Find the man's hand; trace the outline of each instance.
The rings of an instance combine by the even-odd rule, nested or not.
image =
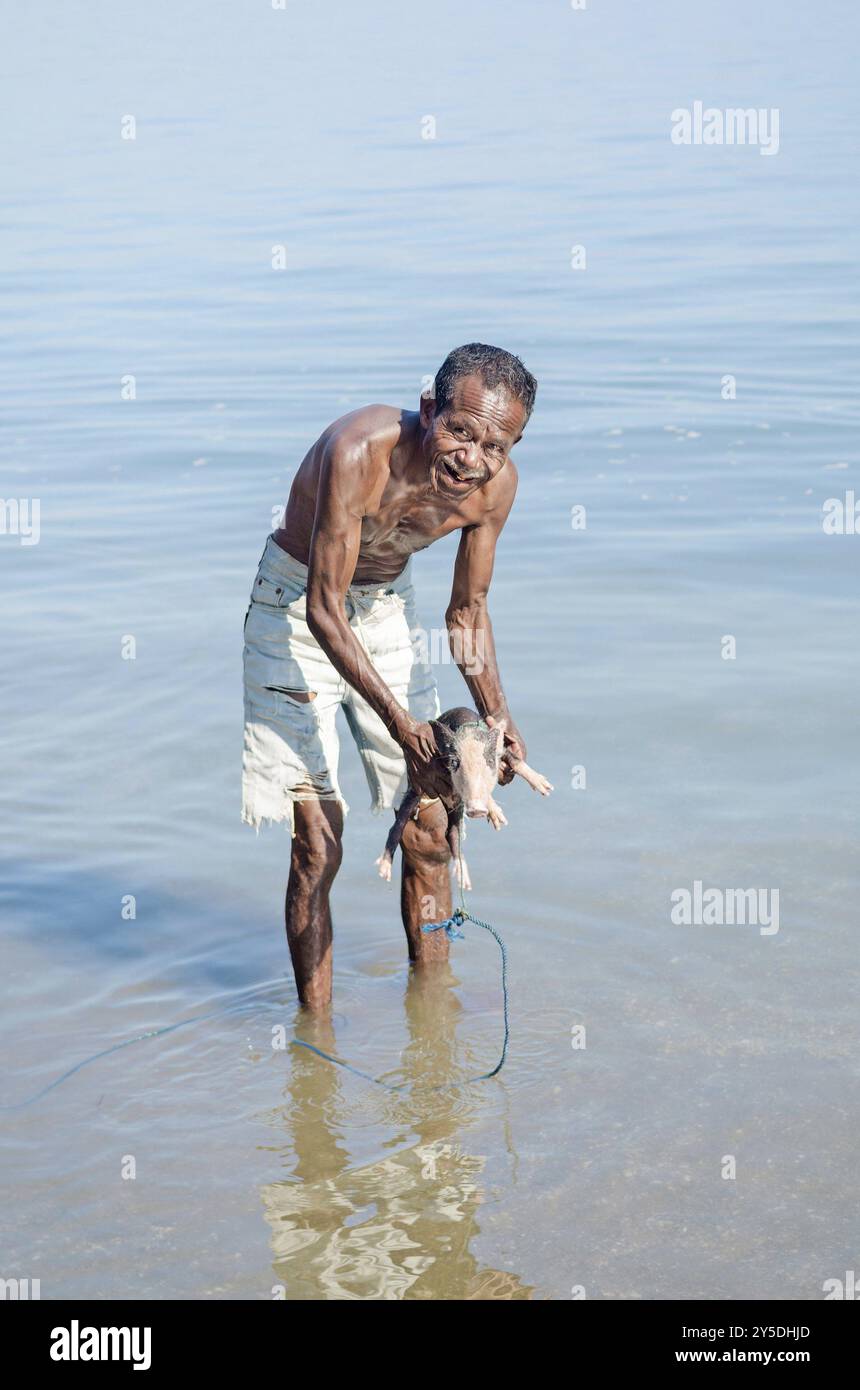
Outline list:
[[[433,731],[429,723],[414,720],[404,709],[393,720],[390,731],[403,750],[412,787],[424,795],[435,796],[439,794],[433,783],[433,761],[438,752]]]
[[[509,715],[498,717],[486,714],[484,723],[491,729],[500,724],[503,729],[503,747],[500,764],[498,781],[502,785],[507,785],[513,780],[514,772],[507,764],[505,756],[507,752],[520,759],[526,761],[526,747],[523,739],[519,731]]]

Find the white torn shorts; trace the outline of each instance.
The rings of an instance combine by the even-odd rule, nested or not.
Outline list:
[[[340,707],[360,754],[371,792],[371,808],[378,813],[398,805],[408,786],[403,752],[372,708],[337,672],[311,632],[306,621],[307,568],[268,538],[255,579],[245,623],[244,668],[244,732],[242,820],[258,829],[263,822],[287,822],[294,832],[294,803],[298,800],[336,800],[348,811],[338,783],[339,738],[335,718]],[[436,718],[440,711],[434,675],[413,636],[418,630],[410,561],[398,576],[385,584],[349,586],[344,604],[350,627],[380,676],[401,705],[418,721]],[[296,700],[295,692],[313,692],[313,699]]]

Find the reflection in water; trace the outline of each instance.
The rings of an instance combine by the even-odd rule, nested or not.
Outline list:
[[[291,1299],[436,1299],[503,1300],[532,1298],[532,1289],[511,1274],[481,1266],[468,1247],[479,1230],[477,1210],[483,1196],[479,1180],[485,1159],[465,1152],[457,1138],[470,1126],[478,1093],[472,1087],[430,1092],[429,1086],[458,1077],[462,1063],[456,1056],[456,1023],[460,1011],[448,965],[426,973],[411,972],[405,1000],[409,1037],[397,1079],[410,1082],[402,1093],[378,1092],[388,1110],[387,1119],[419,1141],[381,1160],[353,1168],[343,1138],[344,1076],[336,1067],[295,1048],[285,1117],[294,1152],[294,1179],[264,1185],[262,1194],[266,1218],[271,1225],[276,1277]],[[329,1020],[298,1018],[297,1035],[327,1051],[338,1052],[335,1030]]]

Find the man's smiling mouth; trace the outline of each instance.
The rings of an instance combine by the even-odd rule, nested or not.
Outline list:
[[[448,485],[452,485],[458,489],[464,489],[468,487],[476,486],[480,483],[480,479],[476,477],[461,477],[448,461],[442,460],[440,470],[443,478]]]

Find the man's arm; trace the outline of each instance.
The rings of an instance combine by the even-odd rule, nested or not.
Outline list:
[[[506,720],[505,743],[518,757],[525,758],[525,745],[511,717],[501,683],[487,601],[492,575],[497,541],[511,508],[516,490],[517,476],[510,458],[504,471],[504,482],[500,473],[498,495],[480,523],[464,527],[455,563],[452,596],[445,616],[451,652],[473,697],[478,713],[491,721]]]
[[[362,520],[377,479],[368,446],[337,439],[329,441],[321,462],[314,527],[310,546],[307,603],[307,622],[311,632],[341,676],[364,697],[403,748],[415,784],[420,790],[421,768],[435,753],[435,743],[429,725],[417,722],[404,710],[376,671],[351,628],[345,614],[345,595],[354,573],[360,549]]]

